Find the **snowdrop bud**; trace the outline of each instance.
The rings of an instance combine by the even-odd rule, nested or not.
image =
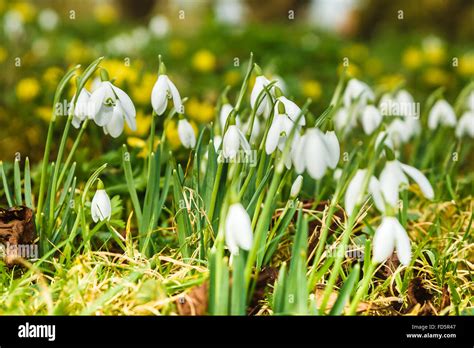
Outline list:
[[[334,131],[327,131],[324,135],[324,139],[328,156],[327,158],[327,162],[328,166],[332,169],[336,168],[338,161],[339,163],[340,155],[340,147],[338,139]]]
[[[377,129],[382,121],[382,116],[379,110],[373,105],[367,105],[364,109],[362,113],[361,120],[364,132],[368,135],[372,134],[373,131]]]
[[[394,249],[396,249],[398,258],[402,264],[406,266],[410,263],[411,257],[411,247],[409,238],[405,230],[398,220],[394,217],[388,216],[383,217],[381,225],[377,229],[374,236],[373,245],[373,261],[379,263],[383,262],[392,255]]]
[[[80,125],[82,121],[84,121],[87,117],[91,117],[92,113],[89,107],[90,93],[84,88],[83,88],[80,93],[76,101],[75,108],[74,108],[72,124],[75,128],[79,128]]]
[[[461,117],[458,122],[455,133],[458,138],[462,138],[464,135],[468,135],[469,137],[474,138],[474,108],[473,110],[465,112]]]
[[[166,74],[162,73],[159,76],[152,90],[151,97],[151,101],[153,109],[157,115],[161,115],[165,112],[168,103],[168,99],[172,99],[174,106],[175,110],[179,113],[183,113],[183,107],[181,98],[179,92],[174,84],[168,77]],[[160,71],[165,70],[163,62],[160,65]]]
[[[251,150],[250,146],[245,136],[241,131],[236,125],[230,125],[225,133],[222,141],[223,145],[223,154],[224,158],[233,159],[237,156],[238,151],[242,148],[243,151],[247,154],[249,154]]]
[[[440,125],[451,127],[455,127],[456,123],[456,118],[455,113],[451,105],[445,100],[441,99],[436,102],[431,109],[429,113],[428,120],[428,127],[432,130],[436,129]]]
[[[256,115],[263,114],[268,103],[270,103],[268,93],[264,92],[259,104],[257,105],[258,96],[270,82],[270,81],[262,75],[256,77],[254,86],[251,93],[251,105],[253,109],[256,109]]]
[[[223,131],[225,127],[227,120],[233,109],[233,107],[228,103],[224,104],[223,104],[221,108],[219,118],[221,129]],[[238,124],[237,120],[237,116],[236,119],[236,124]]]
[[[239,248],[248,251],[252,247],[253,237],[250,218],[244,207],[239,203],[234,203],[229,207],[225,222],[225,236],[226,244],[232,255],[238,254]]]
[[[324,175],[327,169],[329,163],[333,164],[334,160],[329,158],[336,153],[335,149],[331,151],[335,153],[329,154],[328,145],[326,142],[325,136],[319,129],[315,128],[311,128],[306,132],[306,136],[304,152],[306,168],[308,173],[313,179],[317,180],[321,179]]]
[[[181,142],[185,148],[193,148],[196,144],[196,134],[195,136],[194,130],[190,123],[185,119],[183,118],[178,121],[178,132],[179,138]]]
[[[302,187],[303,179],[302,175],[298,175],[294,182],[293,183],[290,192],[290,196],[293,198],[295,198],[299,193]]]
[[[345,90],[343,96],[343,102],[345,107],[350,107],[353,102],[357,99],[359,100],[359,105],[364,105],[370,100],[374,100],[374,93],[367,84],[358,80],[353,78],[348,82]]]
[[[104,189],[104,185],[100,179],[98,181],[97,190],[92,200],[91,207],[91,215],[94,222],[106,220],[110,220],[111,214],[111,202],[109,197]]]
[[[365,169],[359,169],[351,180],[346,190],[344,201],[344,206],[347,214],[349,217],[352,213],[356,205],[362,198],[363,193],[362,190],[363,183],[367,170]]]

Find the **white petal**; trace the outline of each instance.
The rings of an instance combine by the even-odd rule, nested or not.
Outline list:
[[[84,88],[83,88],[80,93],[78,98],[77,98],[75,107],[74,112],[74,116],[80,120],[84,120],[90,113],[89,107],[90,93]]]
[[[290,194],[291,197],[296,197],[299,193],[302,187],[303,179],[302,175],[298,175],[291,187]]]
[[[295,135],[293,139],[293,142],[291,152],[291,156],[294,167],[297,174],[302,174],[305,169],[305,140],[306,136],[304,135],[300,136],[299,133],[295,133]]]
[[[445,126],[454,127],[456,124],[456,117],[453,109],[451,105],[444,99],[439,99],[433,106],[429,113],[428,120],[428,127],[433,130],[437,128],[440,124]]]
[[[283,96],[279,97],[278,100],[284,104],[286,113],[290,119],[294,122],[296,122],[297,118],[299,115],[301,111],[301,109],[292,101]],[[306,124],[304,115],[303,117],[302,115],[298,123],[300,126],[304,126]]]
[[[305,158],[306,168],[309,174],[313,179],[317,180],[322,178],[326,172],[329,156],[326,146],[325,142],[323,139],[324,136],[321,131],[315,128],[311,128],[313,129],[308,130],[306,134],[307,138],[305,144]]]
[[[396,225],[394,222],[395,232],[395,242],[397,253],[398,258],[402,264],[406,266],[409,265],[411,258],[411,249],[410,240],[405,230],[398,220],[394,219],[396,220]]]
[[[380,124],[382,121],[382,116],[379,111],[375,106],[371,105],[367,105],[364,109],[362,115],[362,125],[365,133],[368,135],[372,134],[373,131],[378,128]]]
[[[136,111],[133,103],[129,96],[122,90],[120,88],[113,86],[114,91],[116,94],[118,98],[118,102],[120,102],[120,105],[124,112],[125,118],[126,121],[131,130],[135,131],[136,129]]]
[[[229,104],[224,104],[221,108],[219,119],[222,131],[223,130],[224,130],[227,120],[227,119],[232,111],[233,109],[233,107]]]
[[[344,206],[347,214],[349,217],[352,213],[356,205],[362,198],[362,186],[366,173],[366,169],[359,169],[351,180],[346,190],[344,201]]]
[[[466,111],[461,117],[458,122],[456,129],[456,135],[458,138],[462,138],[463,136],[467,134],[468,135],[472,138],[474,138],[474,111]],[[474,91],[472,94],[473,94],[474,97]]]
[[[102,190],[97,190],[92,200],[91,205],[91,212],[92,218],[94,222],[106,220],[110,220],[111,212],[111,202],[105,190],[101,189]]]
[[[385,200],[390,206],[395,207],[397,206],[398,202],[400,185],[403,183],[407,183],[407,178],[403,173],[401,169],[398,161],[388,161],[385,166],[380,175],[380,185],[383,196]]]
[[[378,210],[383,213],[385,212],[385,205],[380,187],[380,183],[376,177],[372,176],[369,182],[369,191],[371,195],[375,205]]]
[[[114,108],[113,111],[111,120],[104,127],[111,136],[115,138],[119,137],[123,131],[124,125],[124,112],[118,103]]]
[[[162,115],[166,109],[167,103],[167,98],[168,86],[167,79],[165,75],[160,75],[157,80],[152,90],[151,99],[152,106],[154,110],[157,115]]]
[[[384,217],[381,224],[377,229],[374,236],[373,243],[373,261],[379,263],[383,262],[392,255],[394,248],[395,244],[395,240],[396,226],[400,224],[397,219],[393,217]]]
[[[424,196],[429,199],[433,199],[434,197],[434,192],[432,187],[430,183],[426,177],[422,172],[415,168],[411,166],[404,164],[400,164],[403,171],[415,181],[420,188]]]
[[[169,89],[170,90],[173,101],[174,106],[176,111],[181,114],[184,110],[183,109],[182,101],[179,92],[173,82],[167,77],[167,81]]]
[[[107,106],[103,104],[106,98],[107,90],[109,89],[108,85],[107,85],[102,82],[101,83],[100,87],[95,90],[91,95],[89,101],[92,108],[91,113],[93,118],[97,125],[104,126],[110,120],[111,116],[112,107]]]
[[[338,139],[334,131],[327,131],[324,135],[324,139],[329,157],[328,156],[328,161],[327,163],[330,168],[333,169],[336,167],[340,157],[340,147]]]
[[[254,110],[256,107],[257,98],[264,88],[264,86],[268,85],[269,81],[263,76],[258,76],[255,81],[255,83],[251,93],[251,105]],[[260,103],[257,108],[256,115],[259,115],[263,113],[266,107],[268,95],[264,92],[262,93],[264,93],[262,98],[261,99]]]
[[[265,149],[267,154],[269,155],[273,153],[276,149],[279,142],[281,131],[282,133],[283,121],[284,115],[275,115],[275,116],[269,129],[266,140],[265,145]]]
[[[196,143],[196,138],[193,127],[191,125],[187,120],[183,119],[181,119],[178,123],[178,134],[181,142],[185,148],[194,148],[194,147]]]
[[[223,154],[224,158],[228,158],[232,159],[236,157],[239,150],[240,144],[240,137],[239,132],[237,126],[233,125],[229,126],[223,138]]]
[[[250,218],[247,212],[240,202],[230,205],[226,220],[226,230],[230,230],[236,243],[241,249],[246,250],[250,250],[253,241],[253,237]]]

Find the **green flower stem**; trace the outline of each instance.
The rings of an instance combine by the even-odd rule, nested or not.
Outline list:
[[[360,301],[365,295],[367,292],[369,286],[369,282],[370,282],[372,278],[377,265],[376,263],[372,262],[371,262],[367,270],[364,275],[361,285],[358,289],[353,299],[348,312],[349,315],[353,315],[356,313],[357,307]]]

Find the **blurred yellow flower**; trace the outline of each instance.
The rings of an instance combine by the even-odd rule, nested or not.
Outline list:
[[[446,54],[444,46],[442,42],[438,39],[427,39],[423,44],[423,51],[426,61],[434,65],[439,65],[444,62],[446,58]]]
[[[352,63],[350,63],[347,67],[347,76],[356,78],[360,76],[360,69],[356,64]],[[346,67],[341,63],[338,67],[337,70],[338,75],[342,75],[341,74]]]
[[[151,115],[145,115],[142,110],[137,110],[136,117],[136,123],[137,127],[136,131],[129,130],[128,126],[124,128],[127,135],[142,136],[141,137],[148,135],[149,134],[152,118],[151,120]]]
[[[169,47],[170,54],[175,57],[183,57],[186,52],[186,45],[184,41],[183,40],[175,39],[170,42]]]
[[[147,105],[151,103],[151,93],[154,85],[157,79],[157,75],[154,73],[145,73],[142,78],[141,82],[137,85],[133,85],[131,90],[132,100],[138,104]]]
[[[118,13],[116,9],[113,5],[105,3],[103,3],[98,5],[94,8],[93,13],[95,18],[100,24],[107,25],[114,23],[118,18]]]
[[[464,76],[471,77],[474,75],[474,52],[469,52],[462,56],[459,60],[459,73]]]
[[[147,157],[148,156],[149,150],[148,142],[140,138],[136,137],[128,137],[127,139],[127,143],[130,147],[140,149],[140,150],[137,156],[143,158]],[[156,147],[160,141],[158,138],[155,138],[153,148],[157,148]]]
[[[226,71],[224,78],[225,84],[230,86],[234,86],[238,84],[240,81],[241,77],[239,72],[235,70],[231,70],[227,72]]]
[[[305,97],[308,97],[313,99],[314,100],[318,100],[321,96],[322,92],[322,88],[320,83],[318,81],[312,80],[307,80],[303,82],[302,87],[302,92]]]
[[[423,80],[428,84],[432,86],[442,86],[449,84],[450,80],[450,75],[446,72],[442,70],[439,68],[431,67],[426,70],[423,75]]]
[[[30,22],[33,20],[36,13],[36,8],[30,3],[26,1],[17,1],[11,6],[11,10],[18,12],[21,16],[24,22]]]
[[[39,94],[40,90],[40,85],[38,81],[34,78],[25,78],[21,80],[17,83],[16,90],[16,94],[19,100],[27,102],[32,100]]]
[[[53,87],[57,85],[61,78],[63,74],[63,70],[61,68],[52,66],[46,69],[43,74],[42,78],[43,82],[49,86],[49,87]]]
[[[49,122],[51,118],[52,112],[52,111],[51,107],[47,106],[40,106],[35,108],[35,115],[41,119],[47,122]]]
[[[205,101],[201,102],[195,98],[191,98],[185,105],[185,110],[190,119],[194,120],[201,123],[207,123],[213,120],[215,116],[215,112],[214,107],[211,103]]]
[[[383,63],[379,58],[373,57],[369,57],[371,58],[366,59],[364,65],[365,70],[367,74],[374,77],[379,75],[382,73],[383,69]]]
[[[3,63],[6,59],[8,55],[8,52],[4,47],[0,46],[0,63]]]
[[[405,67],[411,70],[414,70],[418,68],[422,65],[423,61],[423,54],[421,50],[415,47],[408,47],[404,52],[402,58],[402,62]]]
[[[135,67],[131,65],[127,66],[124,61],[115,59],[111,59],[109,60],[104,60],[101,64],[102,67],[108,71],[110,79],[115,79],[115,85],[121,85],[125,81],[133,85],[137,80],[138,76],[137,71]]]
[[[389,74],[391,75],[386,75],[381,77],[378,82],[378,83],[383,90],[391,91],[400,86],[405,80],[405,78],[400,74]]]
[[[214,54],[208,50],[204,49],[202,49],[195,53],[192,60],[193,67],[197,70],[201,72],[210,72],[214,70],[216,66],[216,58]]]
[[[91,51],[88,46],[84,45],[81,41],[77,40],[74,40],[69,43],[66,49],[66,53],[65,57],[67,62],[71,64],[76,64],[80,62],[84,62],[88,61],[91,56]]]

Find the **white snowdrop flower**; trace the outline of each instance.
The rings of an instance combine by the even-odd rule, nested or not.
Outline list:
[[[258,117],[255,117],[254,120],[250,137],[250,142],[255,142],[259,136],[261,131],[261,126],[260,121]],[[251,124],[251,119],[249,118],[246,123],[242,126],[242,132],[247,133]],[[239,128],[240,128],[239,123],[239,118],[236,117],[236,123]]]
[[[349,108],[342,107],[337,110],[337,111],[334,116],[334,123],[336,130],[341,131],[345,130],[343,131],[346,133],[353,129],[356,126],[357,122],[356,118],[351,115],[348,109]]]
[[[148,27],[153,36],[157,38],[162,38],[168,34],[169,30],[169,22],[167,18],[165,16],[161,15],[157,15],[153,17],[152,17],[149,23]]]
[[[289,117],[291,121],[296,122],[296,121],[298,117],[301,112],[301,109],[292,101],[283,96],[279,96],[281,97],[278,97],[276,102],[275,109],[276,111],[280,110],[278,108],[280,103],[284,105],[285,114]],[[304,115],[302,116],[301,116],[298,122],[299,127],[300,126],[305,126],[305,123],[306,124]]]
[[[464,135],[468,135],[469,137],[474,138],[474,110],[469,110],[471,111],[466,111],[461,117],[458,122],[455,133],[458,138],[462,138]]]
[[[246,153],[250,153],[251,149],[249,144],[245,136],[239,128],[235,125],[230,125],[224,135],[223,140],[223,147],[222,151],[224,158],[233,159],[237,156],[239,150],[242,149]]]
[[[333,169],[336,167],[339,160],[340,153],[339,142],[334,132],[330,132],[322,133],[318,128],[311,128],[306,133],[303,147],[305,166],[308,173],[313,179],[318,180],[323,177],[328,167]]]
[[[271,96],[268,95],[268,93],[264,92],[260,102],[257,107],[257,100],[259,95],[270,82],[270,81],[262,75],[256,77],[255,83],[252,90],[250,98],[251,106],[254,109],[256,109],[256,115],[260,115],[264,113],[265,109],[268,108],[271,102]]]
[[[406,266],[410,263],[411,257],[411,247],[409,238],[406,231],[397,219],[391,216],[384,216],[381,224],[377,229],[374,236],[373,245],[373,261],[379,263],[383,262],[392,255],[394,249],[396,249],[398,258],[402,264]]]
[[[429,113],[428,118],[428,127],[432,130],[437,129],[439,125],[442,125],[450,127],[455,127],[456,123],[456,118],[455,113],[451,105],[444,99],[440,99],[434,104]]]
[[[403,184],[408,184],[408,179],[406,175],[413,179],[427,199],[434,199],[434,192],[430,183],[424,174],[414,167],[401,163],[398,160],[386,161],[385,166],[380,175],[379,182],[380,180],[380,189],[383,195],[384,201],[393,207],[396,207],[399,197],[400,186]]]
[[[340,157],[340,145],[337,137],[335,132],[333,131],[327,131],[322,135],[324,135],[324,139],[326,147],[328,153],[327,162],[329,168],[334,169],[335,169],[339,161]]]
[[[222,105],[219,115],[219,121],[221,126],[221,130],[224,131],[225,125],[227,121],[228,118],[233,110],[233,106],[228,103],[226,103]],[[236,124],[240,129],[241,125],[239,114],[235,116],[235,122]]]
[[[358,100],[358,104],[362,106],[366,105],[367,101],[372,101],[375,97],[373,92],[369,86],[365,83],[354,78],[348,82],[345,90],[343,96],[343,102],[345,107],[350,107],[357,98]]]
[[[382,121],[382,116],[379,110],[373,105],[367,105],[363,110],[361,117],[361,121],[363,128],[364,132],[368,135],[372,134],[373,131],[378,128],[380,124]]]
[[[273,119],[267,135],[265,146],[266,153],[269,154],[273,153],[277,147],[282,151],[284,150],[286,140],[290,133],[292,129],[295,125],[289,118],[286,114],[280,114],[276,113]]]
[[[111,134],[113,137],[117,137],[122,133],[124,124],[124,118],[128,125],[132,130],[136,130],[136,110],[130,98],[125,92],[108,81],[102,81],[100,85],[90,96],[89,102],[91,109],[91,116],[97,125],[104,127],[104,131]]]
[[[364,199],[366,193],[363,190],[364,181],[367,174],[367,169],[359,169],[351,180],[349,184],[345,193],[344,201],[344,205],[347,215],[351,215],[356,205]],[[368,185],[367,190],[371,195],[375,205],[380,211],[384,212],[384,203],[380,189],[380,185],[379,181],[373,176],[370,177]]]
[[[81,92],[80,92],[75,105],[73,113],[72,125],[76,128],[79,128],[82,122],[87,118],[92,118],[92,112],[89,101],[91,94],[85,89],[87,88],[82,88]]]
[[[239,248],[248,251],[252,246],[253,236],[250,217],[244,207],[239,203],[234,203],[229,207],[225,222],[225,238],[227,246],[232,255],[238,254]]]
[[[239,25],[243,23],[244,17],[244,5],[238,0],[217,0],[214,7],[216,19],[219,22],[231,25]]]
[[[396,115],[400,116],[416,118],[419,116],[416,107],[413,97],[408,91],[402,89],[402,90],[398,91],[395,98],[397,105]]]
[[[402,144],[406,143],[410,139],[410,135],[411,135],[405,123],[402,119],[396,118],[389,124],[387,128],[387,132],[393,144],[394,144],[398,147]]]
[[[300,135],[299,133],[295,133],[293,140],[293,143],[291,147],[291,159],[294,167],[297,174],[300,174],[304,172],[306,166],[305,159],[305,148],[306,134]]]
[[[336,168],[334,171],[333,175],[333,179],[336,181],[340,180],[341,176],[342,176],[343,172],[341,168]]]
[[[302,175],[298,175],[291,187],[290,194],[290,196],[294,198],[295,197],[298,195],[301,190],[303,181],[303,179]]]
[[[182,144],[185,148],[194,148],[196,144],[196,136],[194,132],[194,130],[192,126],[187,120],[183,118],[178,121],[178,132],[179,138]]]
[[[378,133],[378,134],[375,141],[375,146],[376,150],[381,145],[382,140],[384,145],[393,150],[394,150],[394,145],[392,141],[391,137],[386,131],[382,131]],[[385,153],[384,151],[381,153]]]
[[[161,115],[165,112],[168,102],[168,98],[173,100],[174,107],[179,114],[183,113],[183,107],[181,98],[179,92],[174,84],[168,77],[166,74],[160,74],[152,90],[151,97],[151,101],[153,109],[157,115]]]
[[[218,151],[222,143],[222,137],[219,135],[215,135],[213,140],[214,146],[216,152]]]
[[[104,189],[103,183],[99,180],[98,186],[94,196],[91,203],[91,215],[94,222],[106,220],[110,220],[111,214],[111,202],[109,197]]]
[[[59,17],[57,13],[53,10],[48,8],[41,11],[38,17],[38,23],[41,29],[45,31],[51,31],[55,29],[56,28],[59,21]]]

